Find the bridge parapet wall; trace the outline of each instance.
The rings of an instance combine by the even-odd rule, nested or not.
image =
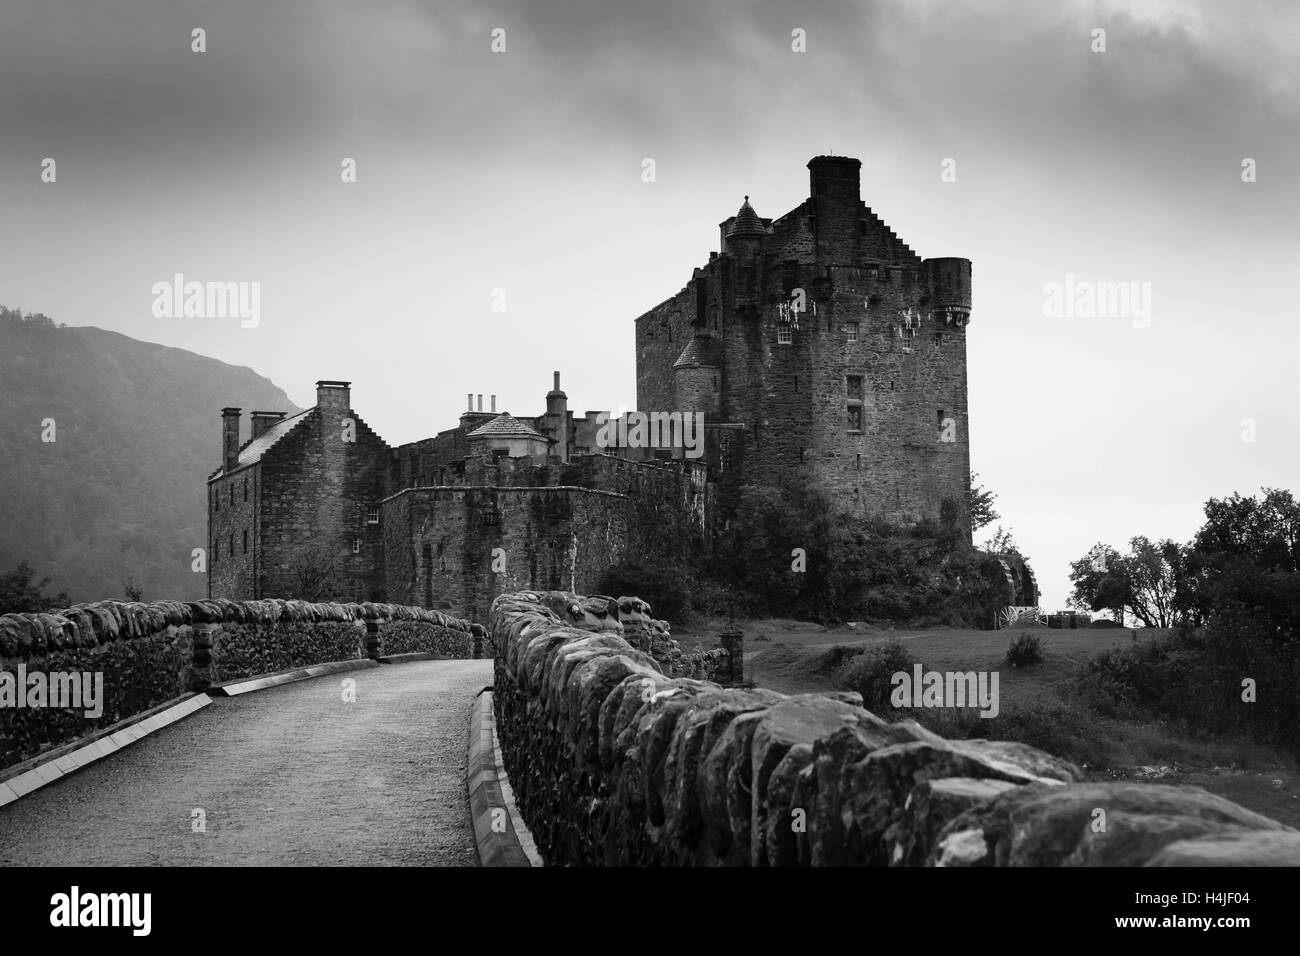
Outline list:
[[[458,658],[472,658],[484,632],[480,626],[425,608],[385,604],[314,603],[277,599],[239,602],[219,599],[195,602],[93,602],[50,613],[7,614],[0,617],[0,770],[184,695],[222,682],[327,662],[418,651]],[[59,706],[71,698],[78,706]]]
[[[943,739],[913,721],[887,723],[864,709],[856,692],[785,696],[769,690],[725,688],[708,681],[666,675],[662,662],[628,642],[608,614],[587,616],[584,597],[520,591],[495,599],[487,627],[495,655],[494,704],[504,761],[519,807],[550,865],[876,865],[880,866],[1157,865],[1300,863],[1300,833],[1198,788],[1126,783],[1085,783],[1078,767],[1018,742]]]

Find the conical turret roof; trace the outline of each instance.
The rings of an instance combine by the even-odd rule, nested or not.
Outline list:
[[[720,367],[720,349],[718,341],[711,336],[703,335],[695,335],[687,345],[673,365],[674,369],[684,367]]]
[[[727,232],[727,238],[739,238],[760,237],[766,234],[766,229],[762,221],[749,202],[749,197],[745,196],[744,201]]]

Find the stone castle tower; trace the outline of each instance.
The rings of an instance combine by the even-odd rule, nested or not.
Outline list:
[[[860,199],[859,159],[820,155],[809,162],[811,194],[801,205],[775,220],[760,217],[746,197],[737,214],[720,223],[720,247],[679,292],[636,319],[638,409],[705,413],[710,464],[720,471],[741,467],[746,480],[777,481],[796,473],[818,484],[860,515],[908,524],[924,519],[955,521],[968,530],[969,436],[967,406],[966,335],[971,305],[971,262],[961,258],[921,259]]]

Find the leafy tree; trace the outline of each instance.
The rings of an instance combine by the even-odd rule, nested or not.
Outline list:
[[[968,505],[972,533],[980,530],[1001,517],[993,506],[997,494],[981,486],[978,481],[978,473],[972,472],[970,478],[970,483]]]
[[[1009,528],[1005,529],[999,524],[994,533],[983,546],[984,550],[996,555],[1013,555],[1027,561],[1027,560],[1014,538],[1013,530]]]
[[[15,570],[6,574],[0,574],[0,613],[39,612],[67,608],[72,602],[66,592],[61,592],[51,597],[43,593],[51,579],[47,576],[35,582],[35,573],[26,561],[21,561]]]
[[[1300,626],[1300,506],[1289,491],[1264,488],[1261,496],[1210,499],[1205,505],[1206,523],[1198,532],[1183,573],[1188,585],[1181,602],[1190,617],[1207,621],[1212,617],[1230,617],[1253,622],[1272,636],[1296,640]]]
[[[135,582],[133,577],[127,577],[123,583],[123,592],[128,602],[139,602],[143,601],[143,588]]]
[[[1165,539],[1153,543],[1143,535],[1130,539],[1128,554],[1122,555],[1112,548],[1099,543],[1086,555],[1071,563],[1072,594],[1068,602],[1071,606],[1095,611],[1108,610],[1122,623],[1127,612],[1149,627],[1171,627],[1177,622],[1182,601],[1179,588],[1186,592],[1186,549],[1171,540]]]

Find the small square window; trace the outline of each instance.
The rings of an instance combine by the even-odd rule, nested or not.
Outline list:
[[[248,553],[248,531],[244,530],[242,533],[242,547],[243,553]]]
[[[851,431],[861,431],[862,427],[862,407],[858,405],[848,406],[848,426]]]
[[[793,340],[793,335],[792,328],[788,325],[783,323],[778,325],[777,330],[777,344],[786,345],[792,344]]]
[[[379,524],[380,520],[380,513],[378,507],[372,507],[368,510],[367,517],[367,523],[373,525]]]
[[[862,386],[863,380],[861,376],[847,376],[847,392],[849,400],[856,400],[860,401],[862,398]]]
[[[855,343],[859,341],[859,323],[855,322],[850,322],[846,324],[847,340],[850,343]]]

